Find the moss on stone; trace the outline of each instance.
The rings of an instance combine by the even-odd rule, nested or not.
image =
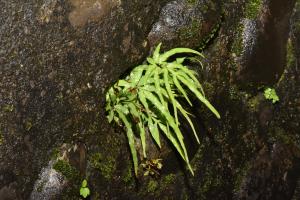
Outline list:
[[[216,188],[221,187],[222,187],[223,183],[223,179],[218,172],[217,174],[214,168],[206,168],[203,179],[199,185],[198,188],[197,192],[197,196],[199,196],[199,199],[207,199],[209,193]]]
[[[231,51],[234,55],[234,57],[238,57],[242,54],[243,48],[243,40],[242,36],[244,31],[244,27],[243,23],[241,23],[237,26],[235,36],[235,39],[232,44]]]
[[[59,157],[60,153],[60,149],[58,148],[54,148],[51,153],[51,157],[54,161],[55,160]]]
[[[261,98],[259,96],[255,96],[253,97],[248,100],[248,104],[249,108],[253,111],[258,111],[258,108],[261,101]]]
[[[205,95],[208,97],[206,98],[210,98],[214,93],[215,95],[216,90],[215,92],[215,88],[213,84],[209,82],[205,81],[204,81],[202,85],[203,88],[205,92]]]
[[[122,179],[127,185],[130,184],[134,183],[134,179],[132,171],[133,170],[130,164],[127,164],[127,166],[123,172],[122,177]]]
[[[148,181],[146,183],[140,191],[140,195],[149,197],[150,196],[154,199],[167,199],[170,197],[165,195],[166,191],[170,192],[171,189],[172,191],[174,187],[173,186],[176,181],[177,177],[178,179],[178,174],[172,174],[172,173],[167,175],[155,178],[147,176],[146,180]]]
[[[176,179],[176,174],[169,174],[163,177],[162,178],[159,183],[159,189],[158,193],[161,193],[159,194],[163,193],[164,190],[169,190],[167,189],[171,186],[170,185],[174,184],[174,183]]]
[[[296,59],[295,57],[295,53],[294,48],[290,39],[289,39],[287,43],[287,48],[286,46],[287,50],[287,58],[286,56],[287,62],[287,67],[289,67],[294,63]]]
[[[187,39],[195,37],[199,35],[199,33],[201,26],[202,22],[199,20],[193,19],[193,20],[190,25],[179,30],[179,37],[182,39]]]
[[[187,0],[187,3],[191,5],[195,5],[198,1],[199,0]]]
[[[245,27],[244,28],[244,24],[241,20],[236,26],[235,31],[235,38],[231,46],[231,51],[233,58],[233,60],[238,60],[235,58],[239,58],[242,55],[244,47],[243,40],[243,34]],[[245,18],[251,19],[255,19],[257,16],[259,11],[260,11],[262,4],[262,0],[252,0],[245,4]],[[236,65],[233,65],[233,67],[236,67]]]
[[[232,85],[228,88],[229,98],[232,100],[245,102],[246,100],[248,103],[248,107],[252,108],[251,109],[255,107],[256,109],[258,105],[260,100],[259,96],[257,96],[253,97],[253,95],[245,91],[239,90],[237,86],[236,85]]]
[[[59,160],[53,165],[53,169],[54,169],[58,172],[59,172],[63,175],[69,180],[76,181],[80,179],[79,171],[68,163],[67,161],[63,160]]]
[[[155,180],[150,180],[148,183],[147,188],[147,192],[152,193],[153,193],[157,190],[159,185],[157,181]]]
[[[1,129],[0,131],[0,145],[2,145],[4,141],[4,139]]]
[[[24,127],[26,131],[30,131],[30,130],[33,126],[32,120],[30,119],[29,119],[25,122]]]
[[[105,158],[101,153],[98,152],[91,155],[89,159],[91,166],[96,169],[100,170],[100,171],[103,176],[104,177],[109,180],[110,179],[111,179],[116,169],[116,162],[115,158],[109,155],[108,154]]]
[[[300,31],[300,21],[298,22],[297,22],[294,24],[295,32],[299,33]],[[300,8],[300,2],[299,4],[299,10]]]
[[[5,112],[12,112],[14,109],[14,105],[11,105],[7,104],[3,106],[2,110]]]
[[[176,175],[174,174],[168,174],[170,175],[165,175],[167,176],[163,177],[162,181],[162,185],[167,185],[171,184],[175,181]]]
[[[272,144],[276,142],[278,142],[289,145],[289,144],[298,145],[295,143],[298,143],[296,138],[295,137],[290,135],[283,129],[279,127],[274,127],[269,133],[269,142]]]
[[[93,196],[93,199],[98,200],[102,199],[100,197],[100,195],[97,191]]]
[[[249,164],[251,163],[247,162],[242,167],[236,170],[236,173],[234,177],[234,188],[233,190],[236,194],[239,191],[243,183],[243,181],[249,170],[251,165]]]
[[[262,6],[262,0],[251,0],[246,4],[245,11],[245,17],[249,19],[255,19],[257,17],[260,10]]]
[[[228,90],[229,94],[229,98],[233,100],[239,100],[240,98],[239,92],[238,91],[236,87],[232,86],[228,88],[230,89]]]

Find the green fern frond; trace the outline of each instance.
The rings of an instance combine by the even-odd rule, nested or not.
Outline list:
[[[183,134],[180,129],[180,123],[177,114],[181,114],[190,126],[198,143],[200,142],[193,123],[190,117],[192,115],[186,111],[180,103],[179,98],[184,99],[191,107],[190,93],[199,99],[217,118],[221,118],[218,112],[205,97],[203,89],[197,77],[197,73],[187,67],[183,64],[189,57],[176,58],[176,61],[168,62],[169,57],[179,53],[195,54],[203,58],[201,53],[188,48],[178,48],[172,49],[160,55],[161,42],[155,49],[152,57],[146,58],[149,64],[137,66],[124,80],[120,80],[109,89],[106,95],[106,106],[105,108],[109,122],[115,121],[117,124],[122,125],[126,129],[127,137],[133,161],[135,174],[138,175],[138,159],[136,145],[137,139],[132,130],[137,130],[142,147],[143,156],[147,157],[147,142],[146,131],[151,136],[160,149],[161,146],[160,134],[164,134],[174,147],[186,164],[191,173],[194,174],[190,164],[184,140]],[[170,104],[173,109],[172,115],[169,111]]]
[[[161,55],[160,55],[158,63],[161,64],[164,62],[165,62],[172,56],[176,54],[187,53],[195,54],[204,58],[203,54],[202,54],[199,52],[192,49],[186,48],[175,48],[173,49],[172,49],[168,51]]]

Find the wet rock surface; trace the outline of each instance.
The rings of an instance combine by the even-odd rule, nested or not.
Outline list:
[[[0,170],[1,175],[9,172],[15,178],[9,182],[0,181],[0,188],[7,187],[10,183],[17,182],[16,193],[23,199],[27,199],[31,192],[35,180],[42,169],[48,162],[53,149],[58,147],[65,141],[80,141],[100,131],[109,138],[114,132],[106,122],[103,109],[104,92],[108,86],[118,79],[128,68],[140,63],[147,54],[149,49],[146,38],[164,3],[163,1],[142,2],[124,1],[109,7],[110,9],[101,14],[101,18],[86,10],[98,2],[78,1],[47,1],[14,2],[1,1],[0,12],[1,31],[0,74],[1,79],[0,86],[1,121]],[[75,25],[75,14],[79,18],[86,18],[84,22]],[[89,139],[98,145],[98,141],[93,136]],[[107,143],[106,139],[96,136],[100,140]],[[99,1],[102,6],[110,3]],[[85,5],[80,12],[78,11],[83,4]],[[86,17],[82,12],[89,13]]]
[[[166,49],[172,48],[180,46],[190,47],[195,46],[200,47],[204,37],[210,34],[213,28],[219,23],[222,13],[221,8],[221,4],[215,3],[212,1],[207,0],[199,1],[195,1],[178,0],[169,2],[162,10],[158,22],[155,23],[148,37],[150,44],[153,46],[159,43],[159,42],[163,42]]]
[[[64,176],[55,170],[53,167],[54,162],[53,161],[49,163],[49,165],[41,170],[39,179],[36,182],[32,191],[29,199],[33,200],[38,199],[58,199],[61,192],[65,187],[66,186],[66,182]]]
[[[79,189],[82,180],[87,177],[92,199],[258,199],[299,199],[300,145],[300,70],[300,2],[259,0],[237,1],[228,0],[220,2],[207,0],[143,1],[70,0],[66,1],[56,0],[0,1],[0,199],[79,199]],[[162,40],[166,49],[179,46],[198,48],[205,44],[204,69],[199,71],[207,97],[222,115],[221,120],[217,120],[200,105],[192,107],[202,143],[198,146],[190,145],[194,155],[192,162],[195,173],[194,177],[189,174],[174,153],[163,158],[163,169],[158,177],[134,177],[131,159],[125,136],[120,128],[108,124],[104,111],[105,90],[133,67],[143,61],[152,47]],[[274,104],[263,97],[264,86],[274,87],[281,101]]]
[[[247,52],[246,50],[243,58],[244,66],[240,73],[240,77],[241,81],[245,82],[249,85],[252,84],[256,85],[269,84],[275,84],[280,78],[284,70],[286,61],[286,44],[288,39],[290,26],[290,20],[296,0],[280,1],[263,1],[260,7],[256,18],[245,22],[245,39],[244,43],[248,45]],[[253,33],[253,31],[257,31],[257,33]]]

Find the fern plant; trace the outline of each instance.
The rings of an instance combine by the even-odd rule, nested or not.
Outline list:
[[[138,171],[138,159],[136,147],[136,139],[134,132],[135,129],[140,138],[144,158],[147,158],[146,151],[147,148],[146,143],[146,132],[147,130],[160,149],[161,147],[161,134],[163,134],[168,138],[188,167],[191,173],[193,174],[184,141],[184,136],[180,129],[180,123],[178,119],[179,112],[189,124],[194,133],[195,138],[199,144],[199,140],[189,114],[180,103],[178,99],[184,99],[191,107],[190,93],[197,97],[217,118],[221,118],[218,112],[205,97],[204,92],[195,72],[184,65],[184,61],[190,58],[184,57],[178,58],[174,61],[169,61],[171,56],[178,54],[194,54],[203,57],[201,53],[188,48],[175,48],[161,54],[160,52],[161,42],[156,48],[152,57],[147,58],[147,64],[140,65],[134,68],[126,78],[118,81],[109,89],[106,95],[106,106],[107,116],[110,123],[114,121],[125,128],[133,160],[135,174],[137,175]]]

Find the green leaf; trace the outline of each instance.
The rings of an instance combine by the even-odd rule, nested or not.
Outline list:
[[[146,155],[146,142],[145,129],[144,124],[143,126],[142,122],[139,122],[138,124],[140,132],[141,144],[142,144],[143,154],[144,158],[148,157]]]
[[[106,105],[110,105],[110,101],[111,102],[109,93],[106,93]]]
[[[105,111],[107,111],[111,110],[112,106],[111,108],[110,102],[111,104],[110,100],[107,100],[106,102]]]
[[[190,82],[194,82],[193,84],[200,88],[202,93],[203,93],[204,96],[204,92],[201,85],[196,76],[197,75],[194,71],[189,69],[189,68],[179,64],[171,64],[172,69],[173,68],[177,68],[178,70],[176,72],[181,75],[185,77],[187,79],[191,79],[192,81]]]
[[[215,115],[218,118],[220,118],[220,114],[218,112],[210,103],[197,89],[194,85],[190,84],[186,79],[181,76],[178,76],[178,79],[190,89],[200,101],[204,103]]]
[[[152,65],[156,65],[156,63],[154,59],[149,57],[148,56],[147,61],[148,63]]]
[[[194,172],[189,162],[187,164],[188,168],[192,175],[193,176],[194,176]]]
[[[181,147],[177,141],[175,137],[173,137],[171,133],[167,130],[167,128],[164,124],[160,123],[158,123],[158,124],[160,128],[163,132],[173,145],[178,152],[184,161],[185,160],[186,160],[185,156]]]
[[[176,76],[176,74],[173,74],[173,81],[175,85],[179,91],[185,98],[189,104],[191,107],[192,105],[192,104],[187,95],[184,89],[183,89]]]
[[[190,85],[195,85],[198,89],[199,87],[200,91],[205,98],[205,94],[201,84],[200,83],[194,75],[194,77],[192,76],[191,78],[191,75],[187,75],[186,73],[182,73],[182,71],[178,71],[177,73],[183,77],[189,82],[190,82]],[[184,67],[183,67],[183,68],[187,69]]]
[[[190,60],[192,62],[198,62],[203,70],[203,64],[200,60],[195,57],[190,57],[186,59]]]
[[[147,91],[144,91],[145,95],[146,98],[151,102],[152,102],[155,107],[157,107],[157,108],[166,119],[169,125],[171,126],[175,133],[183,151],[185,156],[185,160],[188,161],[188,158],[185,146],[183,140],[183,136],[180,130],[176,124],[174,119],[170,114],[167,108],[161,104],[160,103],[156,97],[151,93]]]
[[[117,104],[116,106],[115,104],[115,109],[117,109],[123,113],[124,115],[128,115],[129,113],[129,111],[127,105],[125,105]]]
[[[178,96],[183,96],[192,107],[188,94],[192,93],[219,118],[221,116],[205,97],[203,89],[194,70],[192,70],[183,65],[184,61],[191,58],[184,57],[175,59],[177,60],[170,63],[166,62],[170,57],[178,53],[192,53],[203,57],[202,54],[194,50],[186,48],[175,48],[160,55],[161,42],[154,50],[152,58],[147,58],[149,65],[141,65],[134,68],[130,75],[114,84],[108,91],[106,95],[106,104],[105,109],[108,114],[108,122],[114,120],[125,128],[133,161],[135,174],[137,175],[138,165],[138,157],[135,143],[136,138],[133,132],[134,129],[139,133],[144,157],[146,157],[146,131],[148,131],[157,145],[161,148],[160,131],[167,137],[183,159],[191,173],[193,174],[184,142],[184,138],[179,126],[178,113],[181,113],[192,129],[197,142],[199,143],[199,139],[189,114],[182,106],[177,99]],[[169,106],[173,106],[174,113],[169,113]]]
[[[144,71],[145,71],[148,66],[149,65],[141,65],[136,67],[135,67],[130,74],[130,76],[129,81],[135,86],[137,85],[140,80],[142,76]]]
[[[271,100],[272,100],[272,102],[273,104],[279,101],[279,98],[275,90],[276,89],[270,88],[268,88],[264,90],[264,95],[266,99]]]
[[[192,49],[186,48],[176,48],[172,49],[168,51],[161,55],[158,63],[160,64],[168,60],[168,58],[169,58],[174,55],[180,53],[190,53],[198,55],[202,57],[204,57],[201,53]]]
[[[137,107],[134,103],[130,102],[128,102],[128,105],[127,103],[129,110],[129,111],[134,117],[139,118],[140,118],[140,112],[139,112]]]
[[[150,92],[146,91],[148,90],[143,90],[143,92],[141,92],[145,95],[144,97],[150,101],[159,111],[165,115],[169,115],[169,113],[168,108],[160,103],[160,102],[155,95],[154,95]]]
[[[125,115],[121,111],[117,109],[116,111],[117,111],[120,118],[123,122],[127,130],[127,135],[128,141],[132,156],[134,167],[135,174],[137,177],[138,171],[138,163],[137,152],[135,147],[134,136],[131,126],[131,125],[128,121]]]
[[[148,124],[149,130],[152,136],[152,137],[159,147],[160,149],[161,147],[159,132],[157,123],[158,124],[159,123],[155,122],[153,123],[152,119],[150,118],[148,118]]]
[[[84,188],[80,188],[80,194],[83,198],[87,198],[90,194],[90,192],[89,188],[85,187]]]
[[[162,104],[166,103],[165,102],[161,93],[161,89],[159,75],[159,70],[155,70],[154,75],[155,83],[154,81],[156,89],[156,93],[157,93]]]
[[[186,57],[181,57],[183,58],[176,58],[176,63],[181,64],[185,61]]]
[[[80,187],[87,187],[87,180],[85,178],[82,182],[82,186]]]
[[[160,50],[162,43],[159,43],[156,48],[153,54],[153,59],[155,63],[158,63],[160,54]]]
[[[114,117],[114,111],[112,110],[110,111],[109,112],[108,119],[109,123],[111,123]]]
[[[108,96],[112,103],[114,103],[116,101],[116,97],[115,92],[113,87],[111,87],[108,91]]]
[[[144,107],[145,108],[147,113],[149,114],[149,107],[145,96],[143,91],[141,89],[138,94],[138,97],[141,103]]]
[[[144,176],[148,176],[150,172],[151,171],[145,171]]]
[[[174,146],[175,148],[181,156],[186,163],[192,175],[194,175],[193,169],[192,168],[189,162],[188,155],[186,153],[185,147],[183,143],[183,146],[178,144],[178,142],[176,140],[168,130],[168,128],[164,125],[160,123],[159,124],[160,129],[164,132],[167,137],[171,142]]]
[[[144,77],[143,75],[139,82],[138,86],[145,85],[155,69],[157,68],[157,66],[151,65],[149,65],[146,70]]]
[[[200,144],[200,142],[197,134],[193,124],[191,120],[188,115],[188,112],[183,108],[179,102],[175,100],[175,103],[177,107],[182,114],[188,122],[190,126],[191,127],[197,142]]]
[[[155,84],[156,81],[154,77],[150,77],[150,79],[149,77],[146,83],[146,84],[143,85],[143,86]],[[161,85],[165,84],[164,83],[164,81],[160,78],[159,77],[159,82],[157,82]]]
[[[168,71],[166,68],[162,71],[164,71],[164,75],[163,73],[165,84],[166,90],[168,94],[170,99],[171,99],[171,104],[172,102],[175,117],[175,121],[177,125],[179,124],[178,119],[177,111],[175,103],[174,96],[171,89],[171,85],[170,87],[168,76],[169,76]]]
[[[119,80],[117,83],[118,86],[128,88],[133,87],[133,85],[128,82],[124,80]]]

